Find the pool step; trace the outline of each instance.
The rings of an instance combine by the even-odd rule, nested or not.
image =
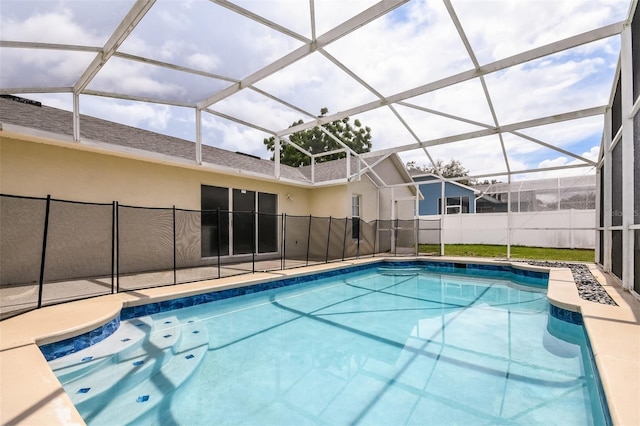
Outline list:
[[[402,268],[396,267],[378,267],[377,272],[382,275],[406,276],[407,275],[416,275],[423,271],[423,269],[418,267],[406,267]]]
[[[119,328],[106,341],[102,341],[85,349],[61,358],[56,359],[49,362],[50,366],[60,381],[63,385],[93,371],[95,369],[102,367],[105,363],[112,362],[112,358],[120,352],[132,350],[141,345],[145,338],[145,332],[132,324],[124,321]]]
[[[179,388],[194,372],[206,355],[207,346],[202,346],[172,357],[161,370],[148,380],[127,391],[120,393],[110,401],[110,410],[97,410],[87,416],[81,413],[87,422],[93,425],[133,424],[138,419],[163,402],[165,398],[170,398],[173,392]]]
[[[63,386],[85,420],[94,424],[130,423],[159,403],[163,397],[175,390],[191,376],[207,353],[209,340],[206,327],[195,318],[182,323],[175,317],[156,318],[144,317],[128,322],[123,322],[118,330],[99,348],[100,343],[77,353],[51,362],[56,366],[56,374],[64,379]],[[106,400],[113,402],[122,409],[103,410]],[[90,348],[93,355],[87,355]],[[116,342],[124,344],[120,347]]]
[[[97,398],[110,398],[112,394],[128,389],[159,371],[163,364],[170,355],[168,350],[179,341],[180,334],[179,321],[174,317],[164,318],[159,321],[155,322],[149,317],[143,317],[131,322],[122,323],[120,328],[125,329],[127,337],[121,338],[117,334],[102,342],[104,347],[94,351],[102,352],[106,355],[101,360],[102,362],[90,366],[81,374],[77,374],[70,380],[64,380],[63,386],[81,412],[86,409],[91,410]],[[118,340],[131,343],[120,349],[117,344]],[[136,335],[136,340],[130,339],[130,335]],[[87,356],[81,353],[75,357]]]
[[[145,335],[145,339],[139,344],[131,346],[125,350],[119,352],[117,356],[119,361],[125,361],[143,356],[149,352],[166,350],[176,344],[180,337],[180,322],[175,316],[171,316],[154,321],[150,325],[147,321],[147,316],[136,320],[133,324],[141,330],[146,332],[151,327],[151,332]]]

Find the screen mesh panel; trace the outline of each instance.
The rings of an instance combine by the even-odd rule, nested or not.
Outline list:
[[[622,143],[618,143],[614,148],[612,154],[612,158],[611,195],[612,205],[611,220],[612,226],[618,226],[622,225],[622,149]]]
[[[378,253],[390,253],[393,246],[393,238],[395,234],[393,231],[394,221],[388,220],[378,220],[378,237],[377,239]]]
[[[330,218],[330,233],[329,240],[328,261],[337,260],[341,260],[344,255],[344,244],[346,236],[347,220],[346,218],[338,219],[334,218]]]
[[[218,278],[218,260],[217,256],[201,258],[201,231],[200,226],[203,214],[199,211],[182,210],[176,209],[176,221],[175,225],[176,229],[176,282],[181,283]]]
[[[26,284],[37,283],[39,279],[45,218],[46,200],[42,199],[19,198],[0,196],[0,251],[0,262],[2,269],[0,285],[15,284]]]
[[[51,200],[50,210],[46,260],[44,279],[46,284],[43,289],[43,305],[92,296],[111,293],[112,289],[111,273],[112,273],[113,205],[88,204]]]
[[[293,260],[295,265],[300,265],[300,262],[306,263],[310,220],[310,216],[291,216],[287,215],[285,218],[285,241],[284,250],[285,268]]]
[[[622,80],[618,79],[617,85],[612,107],[611,114],[611,134],[614,138],[621,127],[622,119],[621,89],[621,81]]]
[[[604,238],[605,232],[603,231],[598,231],[599,240],[598,245],[599,243],[599,253],[598,262],[600,265],[604,265]]]
[[[41,261],[46,205],[46,200],[42,199],[19,198],[1,195],[0,200],[0,284],[3,296],[0,300],[0,318],[16,314],[22,311],[37,307],[38,297],[38,289]]]
[[[623,250],[622,244],[623,242],[622,231],[612,231],[612,247],[611,252],[612,272],[620,279],[622,279],[623,271]]]
[[[360,256],[370,256],[375,253],[377,232],[377,221],[373,221],[369,222],[361,221],[360,224],[360,241],[359,252]]]
[[[309,238],[310,238],[308,251],[309,250],[308,258],[310,262],[323,262],[327,259],[327,254],[329,234],[329,218],[310,217],[311,222]]]
[[[172,284],[174,280],[173,273],[173,209],[153,209],[118,206],[118,220],[119,252],[118,263],[120,276],[119,281],[120,290],[127,290]]]
[[[415,220],[396,220],[396,248],[395,250],[397,254],[410,254],[415,253],[417,245],[416,236]]]

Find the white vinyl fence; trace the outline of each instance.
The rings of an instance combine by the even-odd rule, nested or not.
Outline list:
[[[578,248],[593,249],[595,245],[595,210],[571,210],[533,212],[511,213],[511,245],[539,247],[568,248]],[[483,214],[455,214],[445,215],[443,223],[443,244],[483,244],[506,245],[508,241],[509,219],[507,213],[485,213]],[[441,216],[421,216],[420,219],[433,219]],[[422,234],[420,243],[427,244],[422,238]]]

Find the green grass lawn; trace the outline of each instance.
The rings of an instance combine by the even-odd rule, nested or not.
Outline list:
[[[590,249],[571,249],[549,248],[517,246],[511,246],[511,257],[521,259],[552,260],[590,262],[594,262],[594,250]],[[506,258],[507,254],[507,249],[506,245],[486,245],[464,244],[446,244],[444,255],[451,256],[460,256],[502,258]],[[439,245],[420,245],[419,250],[420,253],[430,253],[437,254],[439,250]]]

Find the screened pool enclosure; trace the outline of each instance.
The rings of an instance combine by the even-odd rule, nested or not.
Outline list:
[[[640,24],[638,1],[494,2],[396,0],[335,2],[330,0],[290,1],[203,1],[179,2],[155,0],[30,2],[3,0],[0,39],[0,94],[72,111],[70,133],[54,120],[45,131],[37,125],[23,126],[0,116],[2,145],[10,140],[65,148],[70,159],[79,151],[121,158],[134,155],[140,163],[253,181],[245,189],[262,202],[251,204],[241,191],[226,208],[213,200],[210,208],[192,209],[203,185],[230,187],[226,182],[197,182],[189,209],[173,199],[127,206],[116,204],[120,197],[101,198],[97,184],[79,178],[35,188],[5,155],[1,186],[2,260],[12,255],[6,230],[28,237],[37,249],[30,258],[38,267],[3,263],[3,275],[40,283],[49,261],[42,253],[65,249],[80,228],[94,236],[107,277],[128,270],[126,262],[147,262],[148,251],[133,250],[123,257],[129,236],[158,238],[151,251],[170,247],[148,271],[171,270],[165,283],[173,283],[183,255],[201,262],[212,258],[220,269],[229,256],[239,264],[273,252],[280,268],[296,247],[303,263],[369,255],[414,253],[422,233],[441,245],[440,224],[421,224],[416,215],[420,194],[408,198],[402,191],[418,185],[392,178],[378,169],[391,156],[428,167],[457,158],[469,173],[462,179],[485,182],[484,194],[505,206],[509,230],[515,213],[571,209],[596,211],[596,262],[618,279],[623,287],[640,293]],[[136,151],[115,133],[109,143],[97,143],[87,133],[95,117],[191,142],[187,157],[158,145],[156,151]],[[335,148],[298,146],[291,134],[319,127],[325,134],[330,123],[348,118],[372,129],[372,146],[369,152],[357,152],[334,134]],[[327,199],[366,194],[369,187],[391,200],[357,206],[365,216],[321,214],[332,207],[313,199],[321,192]],[[233,154],[274,160],[260,170],[207,161],[202,151],[212,146]],[[279,156],[284,147],[292,147],[311,160],[300,181],[294,181]],[[332,153],[347,157],[346,168],[323,181],[316,166]],[[302,196],[271,199],[264,182],[306,192]],[[78,220],[44,226],[48,215]],[[555,177],[557,187],[537,187],[536,181]],[[199,236],[184,243],[188,250],[181,254],[179,234]],[[86,265],[71,262],[67,269],[81,276]],[[274,151],[268,151],[262,140],[274,137]],[[141,178],[130,185],[153,185]],[[307,239],[290,236],[297,228]],[[181,193],[181,182],[176,178],[174,192]],[[143,214],[136,207],[154,207]]]

